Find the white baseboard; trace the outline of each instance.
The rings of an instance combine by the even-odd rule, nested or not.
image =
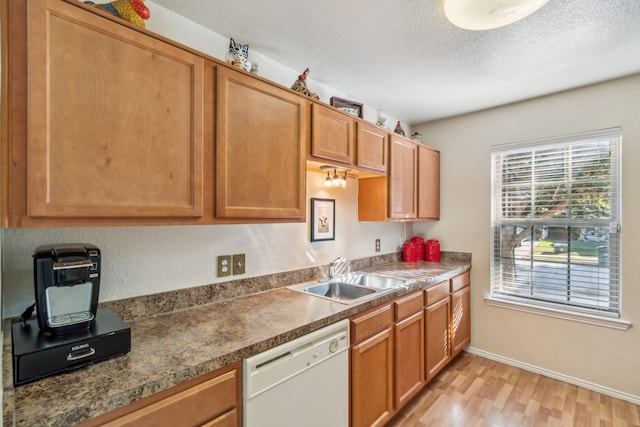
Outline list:
[[[464,349],[469,353],[512,366],[538,374],[542,375],[574,385],[598,392],[599,393],[640,405],[640,396],[636,396],[576,378],[562,374],[512,359],[508,358],[469,346]]]

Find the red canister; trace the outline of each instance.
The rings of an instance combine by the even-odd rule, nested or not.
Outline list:
[[[426,242],[425,246],[426,256],[425,254],[426,261],[436,262],[440,262],[440,245],[438,240],[431,239]]]
[[[403,244],[403,261],[406,262],[416,262],[417,258],[416,257],[416,246],[414,242],[408,241]]]
[[[419,236],[411,237],[411,241],[416,245],[416,257],[417,261],[425,260],[425,243],[423,238]]]

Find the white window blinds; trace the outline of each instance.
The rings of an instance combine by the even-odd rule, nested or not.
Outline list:
[[[620,305],[619,263],[620,199],[620,154],[622,134],[620,127],[562,137],[496,146],[492,150],[492,238],[491,297],[558,309],[619,317]]]

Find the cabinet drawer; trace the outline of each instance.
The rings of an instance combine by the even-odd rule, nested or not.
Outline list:
[[[391,327],[393,313],[391,308],[391,304],[386,304],[360,315],[359,315],[351,319],[351,340],[352,344],[356,344],[374,335],[379,332]]]
[[[409,295],[402,297],[398,299],[394,302],[395,320],[396,322],[406,318],[416,313],[421,311],[423,307],[423,300],[420,290]]]
[[[429,306],[439,301],[444,298],[449,296],[449,281],[444,281],[435,285],[431,286],[425,290],[425,306]]]
[[[470,275],[469,271],[467,271],[454,277],[450,279],[451,287],[451,292],[454,292],[459,290],[465,287],[470,285]]]
[[[129,426],[133,427],[166,425],[177,426],[189,426],[200,425],[214,420],[222,425],[234,425],[229,423],[237,412],[232,410],[237,406],[239,375],[239,370],[232,370],[221,375],[136,410],[103,425],[108,427],[123,426]],[[221,414],[225,414],[221,417],[217,417]]]

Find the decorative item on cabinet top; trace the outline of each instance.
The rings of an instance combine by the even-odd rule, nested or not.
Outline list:
[[[317,100],[320,98],[316,94],[312,92],[307,88],[306,81],[307,76],[310,71],[307,67],[302,74],[298,76],[298,78],[290,88],[310,97]]]
[[[226,55],[226,60],[232,63],[233,66],[249,71],[251,70],[251,64],[248,58],[249,46],[248,44],[244,45],[235,41],[233,38],[230,38],[229,49]]]
[[[83,3],[95,6],[97,8],[141,27],[145,28],[144,20],[150,19],[150,11],[144,3],[145,0],[117,0],[106,4],[96,4],[92,1],[86,1]]]
[[[363,118],[363,104],[348,100],[336,97],[330,97],[330,105],[335,107],[360,118]]]
[[[404,136],[405,136],[405,133],[401,125],[400,121],[397,121],[396,128],[395,126],[394,133]]]

